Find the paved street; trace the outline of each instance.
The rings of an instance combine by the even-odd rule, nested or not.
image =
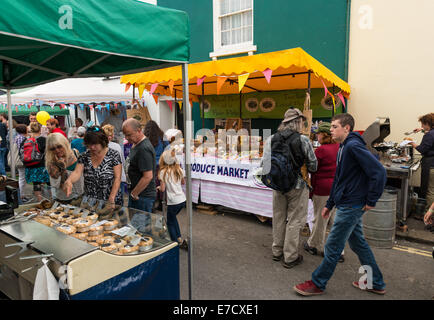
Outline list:
[[[322,256],[312,256],[301,249],[300,253],[305,257],[303,263],[291,269],[287,269],[271,259],[272,228],[270,222],[262,223],[253,215],[228,214],[218,214],[214,216],[193,212],[194,255],[193,276],[193,299],[227,300],[232,299],[306,299],[397,300],[404,299],[429,300],[434,297],[434,260],[431,255],[431,246],[399,240],[393,249],[372,249],[385,278],[387,293],[384,297],[365,292],[352,287],[351,282],[360,279],[358,272],[360,265],[356,256],[347,245],[344,263],[339,263],[324,295],[306,298],[297,295],[291,288],[296,284],[310,279],[311,274],[321,261]],[[181,299],[188,299],[188,253],[180,250]],[[188,234],[188,218],[184,209],[178,216],[183,236]]]

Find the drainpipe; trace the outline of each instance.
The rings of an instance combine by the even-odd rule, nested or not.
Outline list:
[[[350,25],[351,5],[351,0],[347,0],[346,21],[346,32],[345,49],[345,53],[344,74],[344,79],[347,83],[348,81],[349,59],[349,50],[350,30]],[[345,108],[344,112],[348,111],[348,101],[345,97],[344,99],[347,107]]]

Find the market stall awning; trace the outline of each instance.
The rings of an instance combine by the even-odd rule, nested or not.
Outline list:
[[[81,77],[118,75],[157,69],[189,62],[189,26],[188,15],[184,12],[160,7],[137,1],[127,0],[85,0],[75,1],[53,0],[6,0],[1,2],[0,24],[0,88],[18,88],[31,86],[70,77]]]
[[[228,94],[239,93],[239,81],[245,82],[241,92],[246,93],[257,91],[273,91],[297,89],[308,89],[308,73],[311,72],[310,87],[315,88],[331,87],[334,85],[339,92],[340,89],[344,96],[348,97],[350,93],[350,86],[317,60],[300,48],[286,50],[247,56],[197,63],[189,65],[189,89],[195,101],[199,95]],[[177,90],[177,97],[182,97],[181,67],[172,67],[164,69],[141,73],[122,76],[121,83],[133,84],[149,91],[165,95],[174,95],[172,88]],[[269,84],[266,77],[271,74],[271,78]],[[218,89],[218,82],[223,82],[222,86]]]

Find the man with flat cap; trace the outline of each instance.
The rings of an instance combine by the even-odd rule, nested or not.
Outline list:
[[[264,152],[263,167],[266,168],[268,160],[268,165],[276,159],[277,153],[286,156],[285,153],[288,153],[288,160],[291,161],[294,174],[295,175],[290,190],[285,192],[273,189],[273,237],[272,252],[274,261],[280,261],[285,268],[292,268],[301,263],[304,257],[299,254],[299,245],[300,231],[306,222],[308,209],[309,192],[309,188],[307,180],[307,171],[314,172],[317,170],[317,160],[312,146],[308,137],[301,134],[304,127],[305,118],[299,109],[290,107],[285,113],[284,118],[276,133],[267,141]]]

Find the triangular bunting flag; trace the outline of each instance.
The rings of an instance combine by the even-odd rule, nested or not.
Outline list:
[[[268,84],[270,84],[272,74],[272,70],[268,68],[262,72]]]
[[[228,77],[219,77],[218,75],[217,80],[217,94],[221,93],[220,92],[220,90],[227,78]]]
[[[158,86],[160,84],[157,83],[155,83],[151,85],[150,94],[153,94]]]
[[[203,77],[197,79],[197,86],[201,86],[204,81],[206,77],[207,76],[203,76]]]
[[[138,89],[139,91],[139,97],[140,99],[143,95],[143,93],[145,89],[145,85],[140,85]]]
[[[172,113],[173,110],[172,103],[172,101],[171,100],[168,100],[166,101],[169,106],[169,107]]]
[[[170,93],[171,94],[173,94],[174,80],[170,79],[168,82]]]
[[[158,105],[158,99],[159,99],[158,95],[152,95],[154,99],[156,104]]]
[[[241,75],[238,76],[238,85],[239,91],[240,93],[245,84],[249,76],[249,73]]]
[[[125,88],[125,92],[126,92],[130,89],[131,85],[130,83],[127,83]]]
[[[341,92],[340,91],[337,95],[341,101],[345,109],[346,106],[345,104],[345,100]]]
[[[182,109],[183,102],[181,101],[178,102],[180,109],[181,111]]]
[[[323,85],[325,91],[324,98],[326,98],[326,97],[329,92],[327,88],[322,79],[321,80],[321,81]]]

